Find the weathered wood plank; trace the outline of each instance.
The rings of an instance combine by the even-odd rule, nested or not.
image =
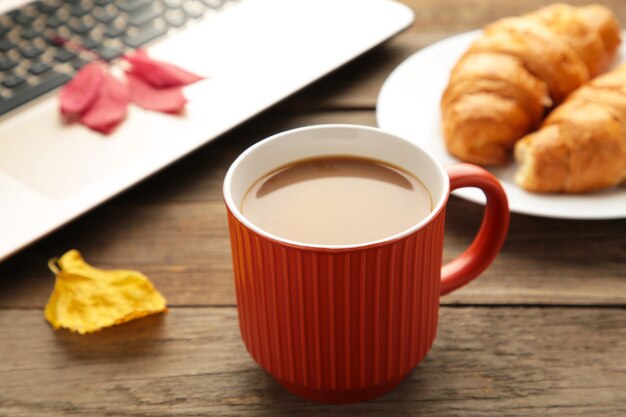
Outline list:
[[[53,278],[46,268],[46,260],[72,248],[79,248],[90,262],[105,268],[137,268],[148,274],[174,305],[232,305],[235,301],[226,221],[221,192],[222,179],[229,164],[246,147],[271,133],[308,124],[342,122],[374,125],[373,112],[325,112],[287,115],[274,111],[256,119],[166,170],[0,265],[0,307],[42,307],[51,291]],[[456,293],[443,299],[445,303],[546,304],[626,304],[626,220],[602,221],[566,221],[514,215],[505,248],[495,263],[480,279]],[[466,248],[476,231],[482,215],[482,207],[452,198],[448,212],[445,258],[449,259]]]
[[[240,341],[235,311],[229,248],[220,189],[225,169],[241,150],[271,133],[314,123],[346,122],[373,125],[376,97],[384,79],[402,61],[422,47],[450,35],[483,26],[494,19],[531,10],[549,1],[504,2],[500,0],[405,0],[416,11],[416,21],[410,30],[247,124],[4,263],[0,264],[0,403],[0,416],[113,415],[117,416],[206,415],[237,416],[345,415],[520,416],[624,416],[626,401],[626,220],[592,222],[553,220],[514,215],[505,249],[491,268],[475,282],[441,301],[451,305],[442,308],[439,338],[425,362],[395,391],[370,403],[341,407],[322,406],[303,401],[283,391],[250,359]],[[168,314],[151,317],[84,337],[51,330],[43,320],[41,309],[52,289],[53,278],[44,265],[47,259],[73,247],[81,249],[89,261],[101,267],[133,267],[146,272],[174,305],[195,305],[194,309],[174,307]],[[481,207],[453,198],[448,209],[445,259],[450,259],[467,246],[480,221]],[[621,305],[609,308],[506,307],[507,304],[550,304]],[[626,3],[619,0],[603,1],[626,23]],[[499,308],[455,306],[456,304],[503,304]]]
[[[105,268],[136,268],[147,274],[173,305],[233,305],[235,301],[227,226],[222,202],[190,202],[192,203],[131,205],[112,204],[94,212],[32,248],[0,265],[0,307],[42,307],[53,287],[53,277],[46,267],[46,260],[72,247],[81,249],[88,261]],[[514,215],[509,236],[502,253],[491,267],[477,281],[441,300],[445,303],[502,304],[626,304],[626,221],[587,222],[550,220]],[[450,203],[444,253],[447,260],[467,247],[476,230],[482,214],[482,208],[454,198]]]
[[[251,360],[240,341],[234,308],[176,308],[164,315],[143,319],[87,336],[52,331],[43,320],[41,311],[0,310],[0,376],[0,415],[23,416],[56,416],[60,415],[115,416],[199,415],[242,416],[254,415],[291,416],[296,414],[349,416],[365,413],[376,415],[499,416],[557,415],[580,416],[623,416],[626,405],[626,314],[624,309],[452,308],[442,308],[438,339],[428,357],[397,390],[368,403],[340,407],[320,405],[301,400],[284,391]]]

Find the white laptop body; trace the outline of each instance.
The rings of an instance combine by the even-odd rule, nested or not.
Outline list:
[[[185,94],[189,100],[184,116],[176,116],[147,111],[131,104],[127,118],[113,134],[105,136],[91,131],[80,125],[64,125],[58,113],[57,91],[7,114],[0,119],[0,261],[165,166],[180,158],[343,64],[372,48],[410,25],[414,16],[408,7],[386,0],[243,0],[204,20],[147,47],[150,55],[206,76],[205,80],[185,88]],[[15,0],[6,0],[0,4],[4,8],[17,4]]]

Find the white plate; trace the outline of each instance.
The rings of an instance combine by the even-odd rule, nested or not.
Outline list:
[[[460,161],[447,153],[440,128],[440,98],[447,84],[449,75],[455,63],[480,32],[474,31],[452,37],[434,44],[417,52],[396,68],[384,83],[377,101],[377,122],[381,128],[413,141],[429,151],[445,164]],[[500,179],[507,193],[511,211],[526,214],[547,217],[571,219],[605,219],[626,217],[626,187],[620,187],[585,195],[543,195],[526,192],[514,183],[513,176],[516,169],[515,162],[503,168],[494,168],[489,170]],[[453,192],[458,196],[471,201],[484,204],[485,198],[478,189],[467,188]],[[626,56],[626,45],[622,45],[620,56]]]

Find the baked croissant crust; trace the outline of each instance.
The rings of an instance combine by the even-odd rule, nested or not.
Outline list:
[[[626,64],[593,80],[571,94],[566,101],[554,110],[545,121],[541,129],[524,137],[515,146],[515,157],[519,164],[515,179],[518,184],[529,191],[579,193],[597,190],[614,186],[626,180]]]
[[[545,108],[558,104],[571,92],[608,67],[613,60],[620,42],[619,24],[610,10],[600,5],[577,7],[561,4],[553,4],[526,15],[501,19],[485,27],[483,32],[455,66],[441,101],[443,132],[448,152],[463,160],[483,165],[500,165],[506,163],[516,141],[529,132],[537,128],[543,117]]]

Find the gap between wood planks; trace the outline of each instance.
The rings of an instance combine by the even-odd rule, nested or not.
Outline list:
[[[531,309],[535,308],[548,309],[589,309],[612,310],[626,310],[626,304],[542,304],[538,303],[518,304],[503,304],[493,303],[481,304],[477,303],[465,304],[447,304],[443,303],[439,305],[441,309],[458,309],[474,308],[495,309]],[[215,308],[235,308],[238,306],[231,304],[184,304],[168,306],[170,310],[176,309]],[[27,306],[0,306],[0,311],[30,311],[43,310],[43,307]]]

